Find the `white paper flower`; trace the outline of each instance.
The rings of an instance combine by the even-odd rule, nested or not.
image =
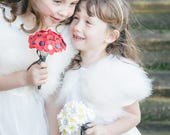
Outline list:
[[[82,125],[86,123],[94,120],[95,119],[95,115],[92,109],[88,108],[81,102],[71,101],[64,105],[63,109],[60,112],[57,117],[59,125],[59,131],[60,131],[62,135],[70,135],[78,131]]]

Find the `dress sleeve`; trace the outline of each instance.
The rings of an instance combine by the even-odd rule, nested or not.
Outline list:
[[[128,64],[124,63],[120,68],[120,74],[119,81],[123,83],[121,84],[120,82],[120,86],[119,88],[121,92],[122,90],[122,99],[124,99],[123,104],[125,105],[129,105],[136,101],[140,101],[147,97],[151,95],[152,89],[152,85],[151,80],[148,76],[146,72],[140,67],[136,64],[131,62],[130,64],[126,63]]]

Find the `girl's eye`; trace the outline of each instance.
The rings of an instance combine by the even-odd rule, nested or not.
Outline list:
[[[75,16],[73,16],[73,20],[78,20],[79,18]]]
[[[93,24],[91,22],[87,20],[86,23],[90,25]]]
[[[69,5],[73,6],[76,6],[78,2],[73,2]]]
[[[60,0],[54,0],[55,3],[59,4],[63,1]]]

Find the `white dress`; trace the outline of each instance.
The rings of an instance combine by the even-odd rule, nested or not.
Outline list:
[[[87,105],[88,107],[93,109],[96,115],[95,123],[109,123],[117,119],[122,116],[128,114],[124,110],[123,112],[122,107],[129,105],[135,101],[139,101],[143,99],[151,94],[151,80],[147,76],[145,72],[136,64],[129,59],[113,57],[115,56],[110,55],[105,58],[92,65],[87,68],[82,67],[77,70],[69,70],[65,75],[63,82],[63,86],[60,92],[59,97],[57,101],[60,105],[64,105],[66,103],[70,101],[80,101]],[[140,135],[140,133],[136,127],[121,135]]]
[[[59,84],[60,75],[64,70],[64,69],[69,63],[71,59],[74,55],[74,51],[69,45],[68,35],[67,28],[63,26],[62,30],[62,34],[64,38],[67,45],[66,51],[60,52],[62,53],[57,53],[51,56],[49,55],[46,60],[48,65],[48,82],[42,86],[41,90],[37,90],[37,88],[29,86],[13,89],[6,91],[0,91],[0,135],[48,135],[48,123],[44,107],[44,101],[47,96],[55,91]],[[39,60],[35,49],[29,49],[28,44],[28,36],[21,30],[20,26],[22,22],[19,17],[14,23],[10,24],[5,21],[2,16],[2,12],[0,7],[0,68],[0,75],[6,74],[17,71],[27,69],[34,61]]]

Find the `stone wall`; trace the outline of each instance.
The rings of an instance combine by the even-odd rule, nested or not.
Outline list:
[[[141,50],[144,66],[149,75],[153,80],[153,95],[142,102],[141,101],[142,121],[139,127],[143,129],[162,129],[170,131],[170,124],[170,67],[170,0],[130,0],[132,8],[131,23],[131,30]]]

